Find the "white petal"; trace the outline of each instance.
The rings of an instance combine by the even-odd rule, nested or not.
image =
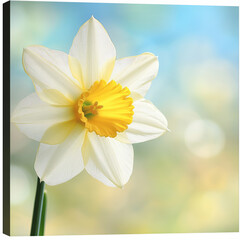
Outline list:
[[[55,124],[49,127],[45,132],[41,140],[41,144],[42,143],[53,145],[59,144],[63,142],[69,135],[77,123],[77,122],[74,118],[74,120],[58,123]]]
[[[64,142],[58,145],[49,145],[41,143],[38,151],[34,168],[37,174],[42,181],[49,185],[56,185],[65,182],[69,180],[78,174],[84,169],[84,165],[82,157],[81,149],[83,144],[86,131],[82,125],[78,123],[69,135]]]
[[[168,130],[167,125],[168,127],[168,123],[167,120],[164,116],[150,101],[143,99],[137,101],[133,104],[135,108],[134,109],[133,122],[129,125],[127,130],[125,132],[126,136],[131,143],[135,143],[144,142],[149,140],[154,139],[160,136]],[[123,142],[125,142],[123,140],[119,139],[117,139]]]
[[[58,107],[52,106],[44,102],[40,99],[36,93],[33,93],[22,100],[17,106],[12,114],[11,122],[15,123],[22,133],[23,132],[26,136],[37,141],[41,140],[44,133],[49,127],[55,124],[62,122],[69,121],[75,118],[73,108],[72,106],[68,107],[67,106],[63,107]]]
[[[152,81],[156,76],[158,72],[159,63],[158,58],[154,55],[150,53],[144,53],[140,55],[116,60],[113,72],[110,79],[115,81],[119,83],[124,87],[128,87],[131,92],[135,92],[139,94],[144,97],[150,86]]]
[[[123,185],[127,183],[131,175],[133,167],[133,148],[131,144],[122,143],[118,141],[113,138],[107,137],[101,137],[93,132],[92,133],[88,133],[83,148],[83,154],[84,162],[87,163],[85,168],[89,174],[98,180],[109,186],[114,186],[123,187]]]
[[[111,187],[115,187],[117,186],[113,183],[102,173],[94,162],[95,161],[89,161],[87,165],[87,167],[85,167],[85,168],[89,174],[99,181],[103,183],[107,186]]]
[[[79,61],[78,60],[78,59],[70,55],[68,55],[69,66],[72,74],[75,79],[79,82],[81,89],[84,89],[85,88],[84,85],[82,70],[82,66],[81,66]]]
[[[68,105],[71,104],[80,96],[81,92],[78,81],[72,77],[70,69],[68,65],[68,55],[65,53],[59,51],[53,50],[40,46],[31,46],[24,49],[23,54],[23,65],[25,72],[29,75],[33,82],[35,86],[37,92],[42,100],[46,101],[51,104],[63,105],[63,102],[68,102]],[[61,100],[62,97],[65,100]]]
[[[103,80],[108,81],[111,75],[115,60],[116,54],[115,48],[102,24],[93,17],[91,17],[86,23],[82,25],[74,39],[69,54],[77,59],[78,59],[80,66],[81,64],[83,78],[85,87],[87,89],[96,81]],[[71,69],[75,69],[73,66]]]

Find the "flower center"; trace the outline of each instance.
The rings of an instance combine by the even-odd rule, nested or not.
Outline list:
[[[92,117],[96,115],[97,115],[98,111],[99,108],[100,110],[103,106],[102,105],[98,105],[98,104],[97,100],[93,105],[90,101],[84,101],[82,105],[82,110],[84,114],[85,117],[88,118]]]
[[[117,132],[122,132],[127,129],[132,120],[134,112],[133,111],[134,106],[132,105],[133,101],[131,97],[129,97],[130,93],[129,89],[127,87],[123,88],[113,80],[107,83],[103,80],[94,83],[89,90],[81,94],[80,98],[77,101],[75,107],[75,114],[78,121],[83,124],[90,132],[94,131],[97,135],[108,137],[116,137]]]

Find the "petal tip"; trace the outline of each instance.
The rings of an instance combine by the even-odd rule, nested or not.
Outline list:
[[[115,184],[117,183],[112,182],[116,187],[122,190],[124,189],[124,185],[120,184]]]
[[[91,21],[97,21],[97,19],[92,15],[90,19],[88,20]]]

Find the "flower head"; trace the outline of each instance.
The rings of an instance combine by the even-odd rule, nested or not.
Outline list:
[[[90,175],[107,185],[121,187],[127,183],[132,172],[133,164],[133,149],[132,144],[146,141],[161,136],[167,129],[167,120],[163,115],[151,102],[143,99],[158,71],[158,58],[150,53],[144,53],[140,55],[116,60],[116,53],[115,48],[106,31],[99,21],[92,17],[79,30],[73,41],[69,54],[39,46],[31,46],[24,49],[23,54],[23,66],[25,71],[33,81],[36,92],[22,100],[17,106],[12,116],[12,120],[26,136],[40,142],[34,167],[38,176],[49,185],[56,185],[69,180],[78,174],[85,168]]]

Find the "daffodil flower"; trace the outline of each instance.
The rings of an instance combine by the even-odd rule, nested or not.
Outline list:
[[[23,133],[30,138],[40,142],[34,167],[37,174],[42,181],[49,185],[56,185],[70,180],[84,169],[93,177],[109,186],[123,187],[128,181],[132,173],[134,154],[132,144],[147,141],[158,137],[168,130],[166,118],[153,104],[144,97],[157,73],[159,64],[158,59],[155,55],[148,53],[116,60],[116,50],[106,31],[99,21],[92,17],[86,23],[82,25],[73,41],[69,54],[60,51],[52,50],[42,46],[30,46],[24,49],[22,58],[24,70],[33,81],[36,92],[25,98],[18,104],[11,119]]]

